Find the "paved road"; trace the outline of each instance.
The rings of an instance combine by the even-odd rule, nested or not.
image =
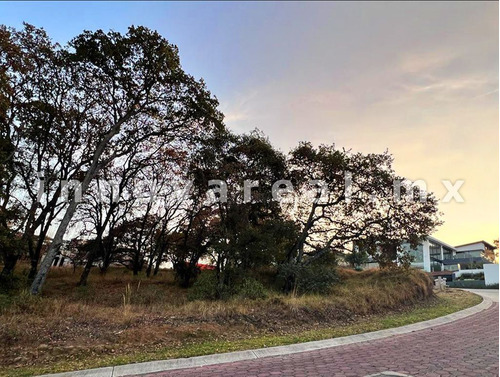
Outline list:
[[[257,377],[276,376],[297,377],[317,377],[321,376],[356,377],[374,375],[389,371],[412,376],[441,377],[458,376],[469,377],[482,377],[499,376],[499,323],[498,290],[490,291],[482,290],[478,292],[489,296],[494,302],[490,308],[472,316],[447,324],[409,334],[397,335],[389,338],[302,353],[187,369],[141,375],[145,377]]]
[[[485,296],[495,302],[499,302],[499,290],[497,289],[464,289],[470,292],[475,293],[479,295]]]

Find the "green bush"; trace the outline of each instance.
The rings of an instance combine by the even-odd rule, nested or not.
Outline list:
[[[335,266],[329,263],[324,264],[314,263],[315,264],[303,265],[285,264],[280,266],[278,274],[278,279],[284,284],[288,277],[293,276],[295,280],[295,286],[297,293],[302,294],[313,293],[324,294],[328,294],[333,286],[340,281]]]
[[[257,299],[263,299],[267,297],[267,292],[265,288],[262,283],[257,280],[253,278],[245,278],[236,288],[236,295],[242,298],[254,300]]]
[[[332,286],[339,281],[338,276],[334,267],[326,265],[309,265],[301,269],[297,286],[299,293],[314,293],[325,294],[329,293]]]
[[[486,288],[486,286],[484,280],[456,280],[451,282],[447,283],[447,286],[451,288],[466,288],[477,289]]]
[[[363,270],[362,266],[367,263],[368,263],[369,259],[368,253],[364,250],[360,250],[356,247],[353,251],[345,256],[345,261],[351,265],[354,269],[358,271],[362,271]]]
[[[39,307],[43,299],[38,295],[37,296],[31,295],[28,289],[23,289],[15,296],[12,302],[13,309],[20,313],[25,313],[32,312],[35,308]]]
[[[468,279],[477,280],[484,280],[484,273],[464,273],[457,279],[460,280],[464,280]]]
[[[13,276],[4,277],[0,277],[0,293],[5,294],[11,294],[16,293],[26,287],[26,279],[21,277],[17,275],[11,275]]]
[[[6,309],[11,306],[14,300],[13,296],[8,295],[0,293],[0,313],[1,313]]]
[[[195,300],[214,300],[217,296],[217,282],[215,273],[208,271],[202,271],[198,276],[196,280],[192,286],[189,290],[187,298],[192,301]]]
[[[247,277],[231,286],[217,286],[217,281],[215,273],[211,271],[203,271],[189,290],[188,295],[188,300],[214,300],[218,298],[223,299],[228,299],[235,296],[245,299],[262,299],[267,297],[267,292],[262,283],[255,279]]]

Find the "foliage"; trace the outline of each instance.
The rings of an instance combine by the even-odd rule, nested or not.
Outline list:
[[[374,245],[391,245],[371,255],[382,263],[394,263],[398,245],[406,241],[415,246],[439,224],[437,202],[432,194],[422,192],[406,183],[403,178],[396,175],[392,168],[392,157],[389,153],[373,154],[352,153],[325,145],[315,148],[309,143],[302,143],[290,153],[289,168],[296,187],[292,197],[295,203],[293,216],[299,229],[299,236],[288,252],[287,263],[301,264],[319,258],[325,254],[347,251],[353,242],[368,242]],[[409,265],[409,258],[399,258],[405,265]],[[395,189],[395,183],[399,183],[399,194]]]
[[[8,114],[2,118],[2,141],[15,147],[9,158],[15,171],[15,177],[9,186],[12,192],[7,192],[3,186],[4,208],[11,208],[20,196],[27,211],[20,230],[28,247],[34,275],[46,233],[59,213],[62,217],[49,248],[32,285],[32,292],[37,293],[43,284],[52,261],[63,242],[63,237],[77,209],[79,192],[85,195],[101,171],[111,172],[114,163],[123,164],[128,157],[137,157],[128,171],[137,171],[137,163],[158,161],[158,156],[175,157],[188,143],[196,143],[215,129],[222,128],[222,116],[216,109],[218,103],[202,82],[196,80],[181,69],[177,48],[158,33],[143,27],[130,27],[126,33],[95,31],[85,31],[63,47],[53,43],[43,30],[26,24],[23,30],[0,27],[0,43],[5,47],[0,55],[2,94],[2,111]],[[103,207],[93,215],[103,216],[104,220],[95,221],[97,238],[102,240],[103,230],[108,230],[109,219],[118,206],[113,204],[107,210]],[[66,179],[78,182],[79,190],[69,188],[68,200],[63,200],[63,183]],[[37,177],[43,177],[44,195],[38,196]],[[39,228],[38,243],[34,245],[34,234]],[[14,189],[23,194],[12,196]]]
[[[451,288],[464,288],[475,289],[479,289],[490,288],[485,285],[485,281],[483,280],[453,280],[455,281],[447,282],[447,286]]]
[[[15,222],[19,219],[19,213],[16,209],[10,208],[11,209],[0,208],[0,262],[3,263],[4,267],[0,273],[0,284],[7,284],[6,280],[10,279],[15,265],[18,259],[23,255],[26,250],[26,246],[21,237],[9,224]]]
[[[188,296],[188,300],[212,300],[216,298],[217,294],[217,280],[215,274],[209,271],[199,274],[199,275],[189,291]]]
[[[245,278],[241,283],[236,286],[236,294],[239,298],[246,299],[254,300],[259,299],[265,299],[267,296],[267,292],[263,284],[257,280],[253,278]]]
[[[463,273],[456,279],[459,280],[484,280],[484,273],[482,272],[478,273]]]
[[[338,282],[338,277],[335,271],[331,266],[314,264],[303,266],[298,274],[298,281],[297,288],[299,293],[314,293],[325,294],[329,293],[333,285]]]
[[[85,286],[95,265],[104,275],[115,263],[131,269],[134,276],[156,276],[164,262],[172,262],[178,285],[187,289],[194,283],[192,297],[223,299],[236,296],[255,298],[266,296],[259,270],[278,271],[286,292],[327,294],[337,282],[335,259],[356,246],[346,260],[359,269],[369,255],[383,267],[409,267],[412,258],[401,247],[402,241],[415,245],[439,225],[436,199],[431,193],[421,192],[394,172],[390,153],[366,154],[303,142],[286,154],[277,149],[260,130],[236,135],[225,128],[217,100],[203,83],[182,70],[178,49],[155,30],[133,25],[126,32],[84,31],[65,45],[55,44],[43,29],[26,24],[21,30],[0,26],[0,257],[3,264],[2,276],[12,276],[17,260],[28,258],[32,294],[39,293],[57,252],[64,253],[75,266],[83,265],[78,285]],[[275,183],[290,180],[294,190],[276,190]],[[211,263],[214,273],[201,273],[200,263]],[[395,197],[395,182],[400,182],[401,197]],[[77,234],[67,243],[62,238],[67,234]],[[56,229],[53,239],[46,237],[50,229]]]
[[[272,199],[271,185],[286,174],[286,158],[270,144],[266,137],[257,131],[247,134],[238,136],[227,133],[217,133],[194,153],[189,168],[189,176],[194,180],[190,198],[191,208],[188,212],[188,218],[192,219],[187,225],[181,250],[185,264],[174,263],[174,267],[183,271],[188,265],[192,270],[201,256],[208,256],[216,267],[217,291],[221,297],[234,289],[234,285],[249,271],[281,262],[295,235],[295,227],[293,222],[283,218],[278,203]],[[246,194],[240,187],[243,182],[259,182],[258,186]],[[222,180],[227,184],[220,188],[210,180],[216,178]],[[207,188],[212,188],[207,199],[203,201]]]
[[[355,247],[352,251],[345,256],[345,261],[351,265],[351,266],[357,270],[361,271],[364,264],[368,263],[369,259],[368,253],[363,249],[358,248],[360,247]]]
[[[326,294],[330,293],[332,287],[339,282],[339,278],[336,272],[336,267],[334,262],[331,258],[331,256],[325,256],[321,259],[317,260],[313,263],[304,265],[290,264],[282,264],[279,269],[278,278],[283,281],[285,286],[287,280],[292,280],[292,286],[291,290],[299,294],[307,294],[311,293]]]
[[[263,284],[254,278],[247,277],[240,280],[231,287],[222,286],[223,291],[220,291],[221,287],[217,283],[217,278],[215,272],[211,271],[203,271],[197,278],[188,293],[188,300],[214,300],[219,298],[228,299],[234,297],[241,299],[250,299],[248,300],[265,299],[267,296],[267,291]]]

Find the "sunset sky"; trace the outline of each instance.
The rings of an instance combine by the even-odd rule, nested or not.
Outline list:
[[[0,23],[20,28],[23,21],[45,28],[56,41],[64,43],[85,29],[97,29],[125,31],[128,25],[143,25],[157,30],[171,42],[178,45],[184,69],[198,78],[203,77],[208,87],[219,99],[228,127],[239,133],[258,128],[267,134],[274,145],[286,152],[301,140],[310,140],[315,144],[328,143],[362,152],[383,152],[386,148],[394,155],[396,172],[413,180],[422,178],[440,198],[447,192],[440,180],[466,180],[460,191],[465,202],[440,204],[445,224],[433,235],[445,242],[455,245],[483,239],[490,242],[498,237],[499,218],[498,111],[498,2],[323,2],[229,3],[93,2],[24,2],[0,3]]]

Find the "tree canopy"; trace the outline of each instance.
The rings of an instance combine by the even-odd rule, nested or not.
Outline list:
[[[403,242],[417,244],[440,224],[437,202],[431,193],[421,192],[395,173],[392,167],[393,158],[388,152],[377,154],[354,153],[328,145],[315,146],[307,142],[301,143],[287,154],[276,149],[261,131],[237,135],[226,128],[216,99],[206,87],[202,79],[196,79],[182,69],[178,49],[157,32],[143,27],[130,27],[127,32],[84,31],[64,46],[54,43],[43,29],[26,24],[22,30],[0,26],[0,236],[2,276],[10,276],[18,260],[25,257],[30,263],[31,293],[39,293],[55,257],[65,248],[73,248],[73,259],[84,266],[79,284],[86,285],[89,271],[97,265],[104,274],[111,264],[122,264],[137,274],[144,269],[148,276],[156,274],[163,262],[171,262],[181,286],[189,286],[197,278],[205,262],[215,269],[215,297],[225,297],[235,291],[235,285],[255,279],[259,271],[267,269],[284,278],[286,290],[309,286],[323,286],[339,256],[353,251],[353,245],[362,245],[382,266],[397,265],[408,266],[412,259],[397,247]],[[365,254],[351,257],[353,265],[364,263]],[[303,284],[315,275],[322,275],[317,284]]]

